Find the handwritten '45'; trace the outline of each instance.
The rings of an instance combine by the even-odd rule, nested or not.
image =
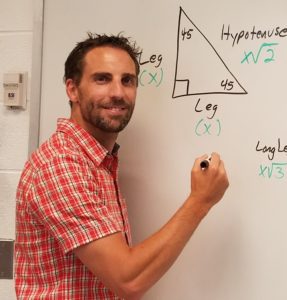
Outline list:
[[[278,179],[282,179],[285,176],[287,163],[272,163],[271,166],[268,166],[260,165],[260,171],[259,176],[266,177],[265,174],[269,178],[273,177],[272,176]]]

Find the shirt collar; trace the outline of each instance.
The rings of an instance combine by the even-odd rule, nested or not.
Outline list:
[[[111,154],[109,154],[108,150],[103,146],[91,135],[84,129],[79,125],[66,118],[59,118],[57,121],[57,132],[61,132],[65,134],[68,134],[70,138],[72,138],[91,159],[96,162],[97,165],[100,165],[108,155],[113,155],[111,156],[117,157],[118,151],[120,147],[116,142]]]

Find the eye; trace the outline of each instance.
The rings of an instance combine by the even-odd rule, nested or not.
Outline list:
[[[135,86],[136,84],[136,77],[132,75],[125,75],[122,79],[122,84],[126,86]]]
[[[98,73],[93,76],[93,80],[99,84],[104,84],[110,81],[111,79],[111,78],[110,74],[104,73]]]

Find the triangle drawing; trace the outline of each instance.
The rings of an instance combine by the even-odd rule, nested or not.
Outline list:
[[[247,92],[242,86],[231,72],[216,50],[206,37],[190,19],[180,6],[177,42],[177,53],[174,84],[172,98],[176,98],[193,95],[216,94],[247,94]]]

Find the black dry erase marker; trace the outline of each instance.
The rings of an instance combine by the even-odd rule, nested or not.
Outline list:
[[[211,160],[211,156],[207,156],[209,157],[207,158],[202,161],[201,161],[200,165],[201,169],[207,169],[209,166]]]

